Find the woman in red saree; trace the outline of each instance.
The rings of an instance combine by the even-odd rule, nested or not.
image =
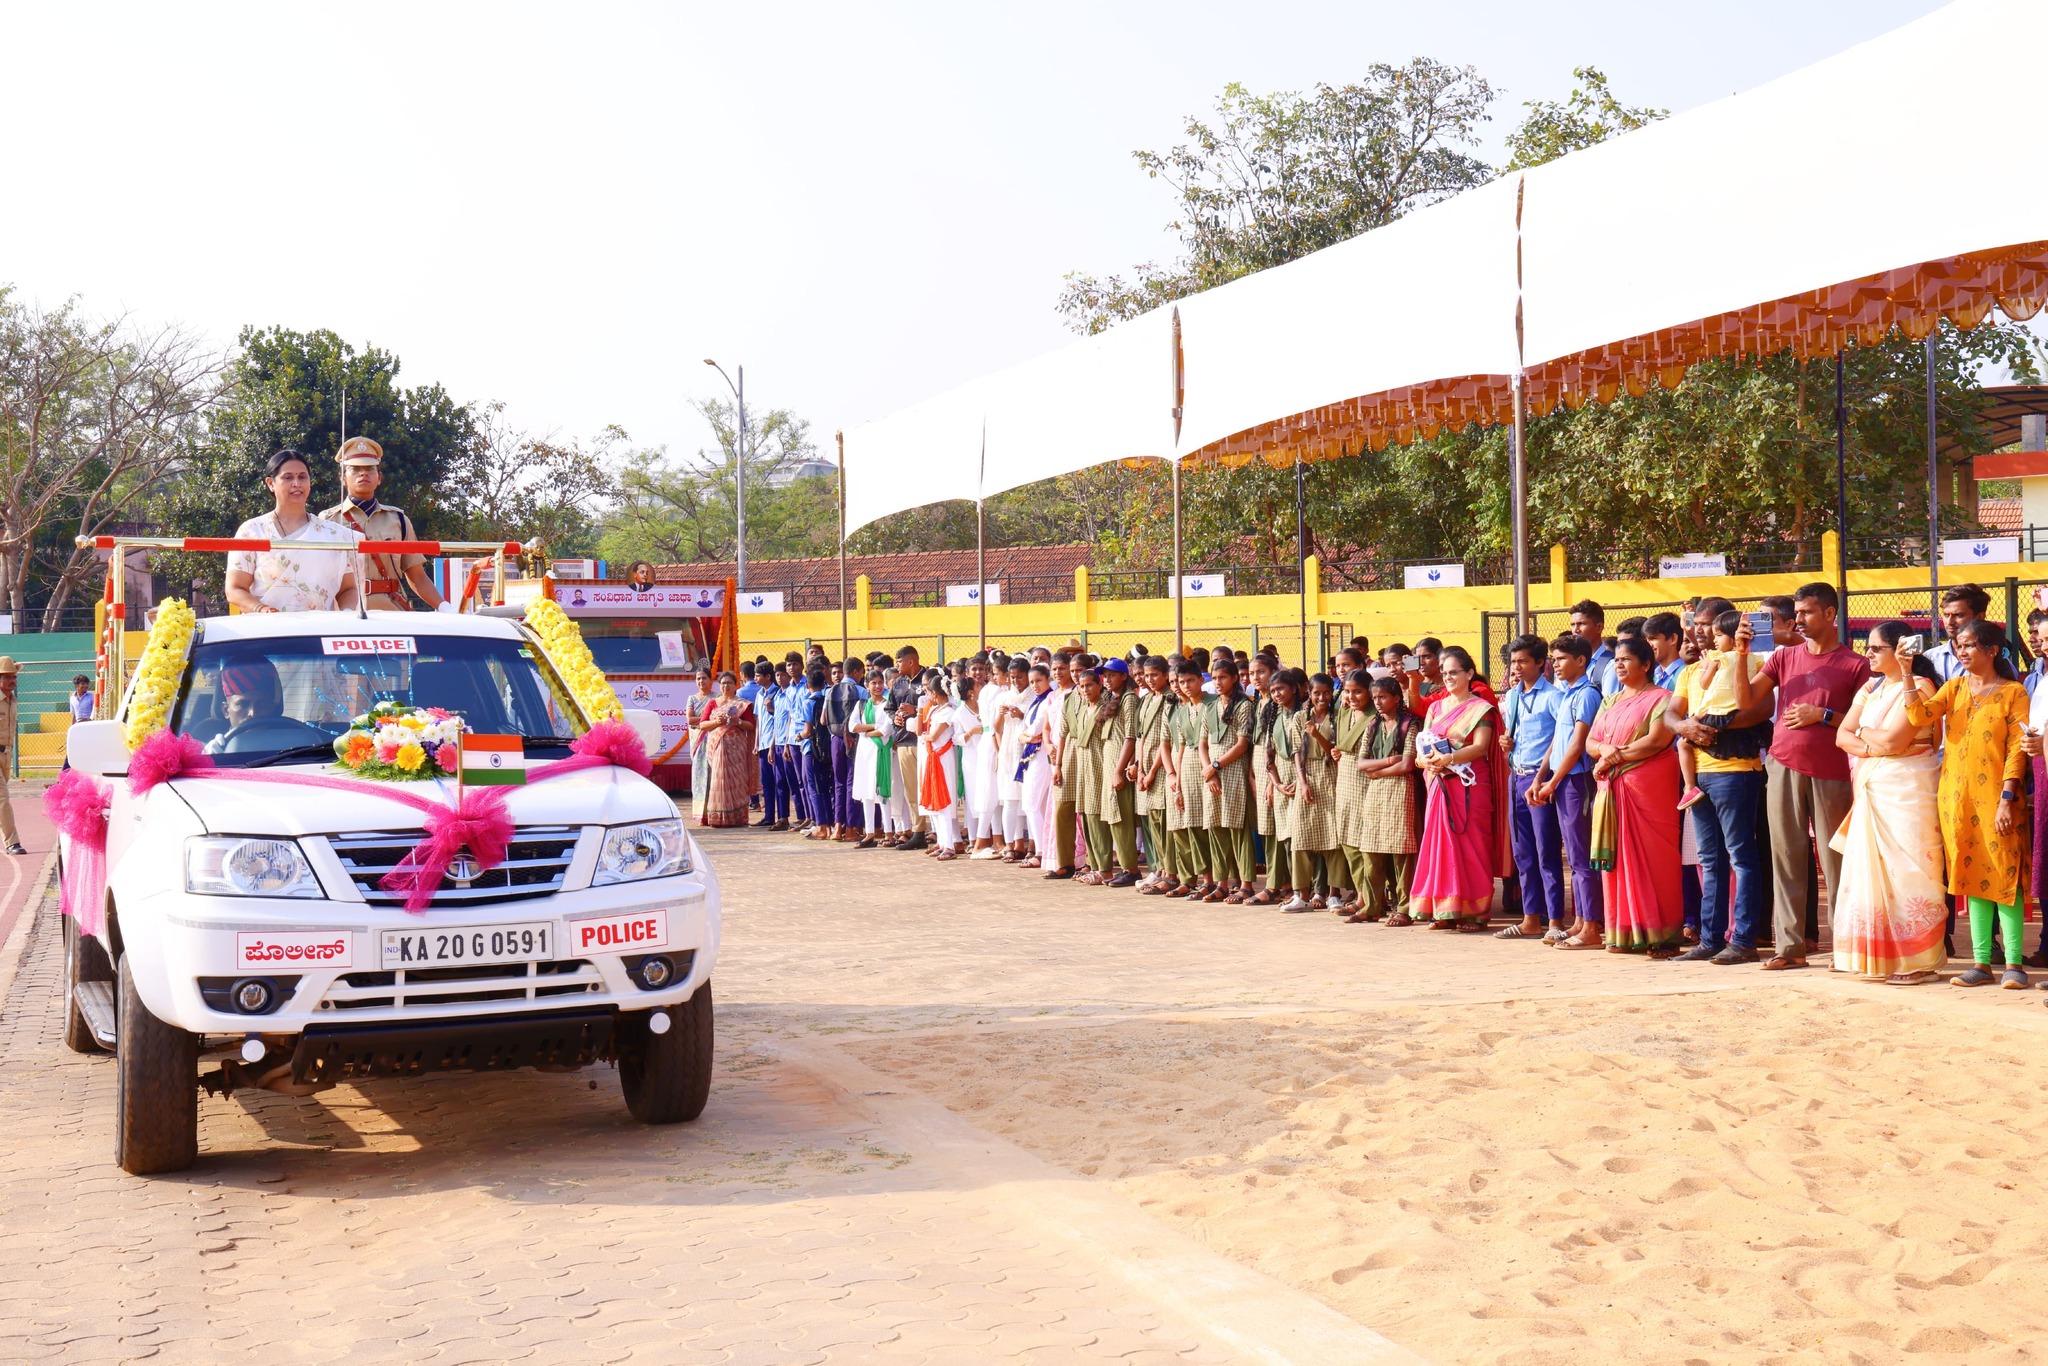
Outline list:
[[[700,725],[705,737],[701,769],[693,771],[693,784],[701,780],[707,784],[700,820],[704,826],[733,827],[746,825],[750,801],[757,790],[759,769],[754,748],[756,721],[752,704],[739,698],[737,676],[728,670],[718,677],[718,695]]]
[[[1651,958],[1666,959],[1678,955],[1683,931],[1678,758],[1664,716],[1672,694],[1653,683],[1654,653],[1639,637],[1625,637],[1617,643],[1614,670],[1621,689],[1605,700],[1591,728],[1587,748],[1595,760],[1593,772],[1597,786],[1592,820],[1591,863],[1603,873],[1606,948],[1611,952],[1647,952]]]
[[[1417,745],[1417,763],[1427,779],[1426,805],[1408,912],[1410,920],[1432,920],[1434,928],[1470,932],[1483,931],[1491,915],[1495,876],[1499,870],[1506,787],[1503,754],[1493,740],[1500,730],[1495,707],[1473,691],[1476,669],[1467,651],[1452,645],[1441,652],[1438,659],[1446,691],[1433,697]]]

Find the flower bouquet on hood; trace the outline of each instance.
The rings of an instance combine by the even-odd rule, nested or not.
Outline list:
[[[455,777],[460,765],[459,739],[462,729],[461,718],[443,709],[385,701],[353,720],[349,729],[335,739],[334,748],[341,766],[353,774],[365,778],[400,781]]]

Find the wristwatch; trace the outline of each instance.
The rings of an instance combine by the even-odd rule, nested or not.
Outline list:
[[[1829,708],[1824,707],[1822,710],[1823,722],[1824,726],[1832,726],[1836,724],[1834,712]]]

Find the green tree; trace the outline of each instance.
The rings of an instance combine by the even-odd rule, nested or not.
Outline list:
[[[630,438],[617,426],[606,427],[589,446],[550,435],[540,437],[509,424],[501,401],[483,406],[471,440],[447,462],[438,484],[445,539],[540,541],[549,559],[596,555],[599,517],[617,491],[612,472]]]
[[[1190,141],[1163,152],[1139,151],[1132,154],[1149,177],[1166,181],[1177,194],[1179,217],[1168,225],[1179,238],[1184,257],[1170,267],[1138,265],[1130,278],[1069,273],[1057,307],[1075,330],[1089,335],[1158,305],[1330,246],[1489,180],[1493,171],[1470,152],[1495,94],[1473,69],[1417,58],[1403,66],[1372,64],[1361,81],[1341,86],[1318,85],[1313,92],[1257,95],[1232,82],[1218,99],[1214,125],[1191,116],[1184,127]]]
[[[222,356],[179,328],[144,331],[124,319],[87,318],[74,301],[52,310],[21,303],[0,287],[0,598],[22,623],[32,598],[41,612],[40,629],[55,630],[62,608],[96,571],[95,552],[77,547],[76,538],[129,528],[143,505],[188,455],[218,397]]]
[[[628,453],[618,475],[618,502],[606,516],[600,543],[610,561],[696,562],[733,560],[737,544],[738,443],[735,405],[719,398],[694,404],[712,429],[717,446],[677,463],[662,448]],[[817,459],[808,421],[780,408],[750,415],[745,463],[747,551],[750,561],[834,554],[837,541],[837,484],[833,479],[794,476],[798,466]]]
[[[1612,95],[1606,75],[1596,67],[1576,67],[1573,74],[1578,83],[1564,101],[1526,101],[1527,115],[1505,142],[1511,158],[1502,169],[1507,172],[1533,167],[1667,117],[1668,109],[1625,106]]]

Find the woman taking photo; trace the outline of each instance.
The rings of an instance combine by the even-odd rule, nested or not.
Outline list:
[[[1894,621],[1877,626],[1866,647],[1875,678],[1858,692],[1838,728],[1837,746],[1857,760],[1852,771],[1853,802],[1847,824],[1834,838],[1842,859],[1833,917],[1834,969],[1903,986],[1935,981],[1947,955],[1944,937],[1948,907],[1941,877],[1944,856],[1938,798],[1942,760],[1936,751],[1937,725],[1915,725],[1907,716],[1907,699],[1924,701],[1936,693],[1936,671],[1916,650],[1900,651],[1901,642],[1921,640],[1906,623]]]
[[[735,827],[747,825],[750,801],[757,789],[758,771],[754,750],[755,718],[752,704],[738,696],[738,678],[728,670],[718,676],[718,693],[700,725],[705,737],[701,770],[693,770],[693,784],[701,779],[706,785],[701,824],[713,827]]]
[[[1603,873],[1606,946],[1611,953],[1644,952],[1656,960],[1677,957],[1683,934],[1679,797],[1681,782],[1678,759],[1664,716],[1673,694],[1653,684],[1654,651],[1641,637],[1624,637],[1616,643],[1613,674],[1619,689],[1604,700],[1589,733],[1587,752],[1594,757],[1595,798],[1592,819],[1591,864]],[[1559,945],[1567,950],[1598,947],[1576,934]]]
[[[1427,793],[1423,829],[1408,911],[1412,920],[1430,920],[1437,929],[1472,933],[1483,932],[1490,917],[1500,845],[1498,795],[1505,790],[1503,757],[1493,739],[1499,729],[1496,709],[1472,690],[1477,670],[1464,648],[1450,645],[1437,654],[1436,665],[1444,687],[1430,702],[1417,748],[1417,762],[1426,777]]]
[[[1926,699],[1916,694],[1905,698],[1905,720],[1915,728],[1946,721],[1945,747],[1938,789],[1939,819],[1946,853],[1950,894],[1967,898],[1974,966],[1951,980],[1967,988],[1998,982],[2009,989],[2025,989],[2029,979],[2021,966],[2022,904],[2029,824],[2025,818],[2023,783],[2028,759],[2023,748],[2030,701],[2004,657],[2005,633],[1996,623],[1978,619],[1956,631],[1952,650],[1963,671]],[[2002,977],[1993,973],[1995,935],[2003,935],[2005,968]]]
[[[229,553],[225,593],[230,604],[244,612],[351,610],[358,605],[352,555],[331,549],[301,553],[274,548],[266,552],[241,551]],[[345,526],[312,515],[306,508],[312,482],[308,464],[300,453],[287,449],[274,453],[265,466],[264,483],[274,499],[273,511],[241,523],[234,536],[238,539],[299,542],[303,544],[352,545],[362,538]]]

